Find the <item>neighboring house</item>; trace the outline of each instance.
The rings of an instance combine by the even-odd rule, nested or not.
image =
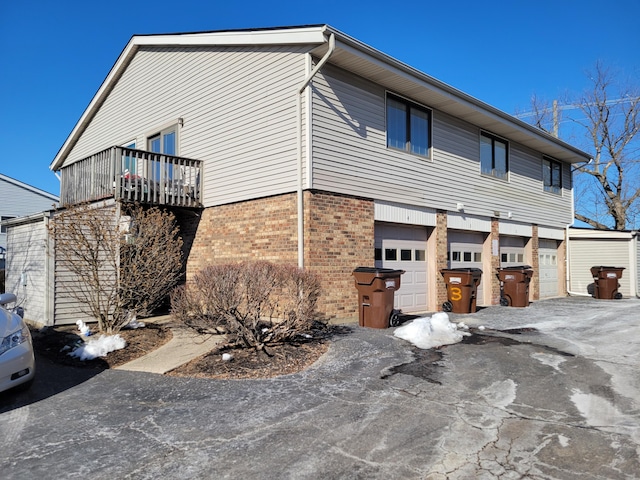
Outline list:
[[[257,259],[298,264],[322,275],[323,294],[318,308],[329,317],[354,317],[357,313],[357,293],[351,273],[358,265],[405,269],[395,305],[407,312],[439,311],[447,293],[439,270],[450,267],[478,267],[483,270],[478,305],[498,304],[501,287],[495,273],[501,265],[529,264],[534,270],[530,299],[565,295],[565,232],[573,220],[571,165],[590,160],[588,154],[328,26],[317,26],[132,37],[50,166],[61,175],[61,204],[68,205],[88,200],[111,199],[166,206],[176,212],[188,244],[187,278],[208,264]],[[56,313],[68,298],[56,290]],[[72,313],[64,313],[59,321],[73,321]]]
[[[568,229],[569,239],[568,257],[569,261],[568,290],[571,295],[592,295],[594,280],[590,269],[595,266],[623,267],[622,277],[619,281],[620,286],[618,290],[624,297],[640,297],[640,243],[638,239],[639,231],[610,231],[596,230],[589,228],[572,228]]]
[[[58,203],[59,199],[57,195],[51,194],[0,173],[0,221],[4,221],[32,214],[50,209]],[[4,269],[4,265],[6,254],[11,254],[11,252],[7,252],[7,226],[3,223],[0,227],[0,269]]]

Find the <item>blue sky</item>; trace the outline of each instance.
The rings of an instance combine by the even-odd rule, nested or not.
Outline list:
[[[48,167],[132,35],[314,24],[326,23],[363,42],[508,113],[527,111],[532,94],[549,99],[584,89],[589,84],[584,72],[600,60],[631,75],[640,74],[640,2],[636,0],[580,0],[496,1],[492,2],[409,0],[402,2],[327,0],[319,2],[246,0],[237,2],[212,0],[151,1],[117,0],[98,2],[87,0],[22,0],[0,2],[0,41],[3,47],[0,81],[0,132],[3,148],[0,158],[0,172],[51,193],[59,193],[58,180]]]

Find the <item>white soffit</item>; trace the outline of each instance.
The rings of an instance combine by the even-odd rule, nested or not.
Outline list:
[[[300,28],[265,30],[232,31],[218,32],[208,32],[187,34],[145,35],[134,36],[131,41],[138,45],[168,45],[187,45],[191,46],[206,45],[218,45],[222,46],[237,45],[281,45],[320,44],[326,42],[324,34],[324,27],[308,27]]]

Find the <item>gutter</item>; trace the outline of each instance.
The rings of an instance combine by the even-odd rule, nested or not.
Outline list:
[[[302,97],[311,81],[328,60],[335,50],[335,34],[331,33],[329,37],[329,48],[327,52],[306,77],[297,90],[297,148],[298,152],[297,157],[297,174],[298,178],[297,187],[297,222],[298,244],[298,268],[304,268],[304,215],[303,192],[303,174],[302,163],[303,159],[302,148]]]

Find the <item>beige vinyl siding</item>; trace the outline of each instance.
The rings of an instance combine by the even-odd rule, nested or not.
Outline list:
[[[68,324],[73,324],[80,320],[87,322],[98,322],[88,313],[90,309],[88,305],[75,298],[73,291],[88,291],[93,287],[82,283],[82,279],[72,272],[69,266],[69,261],[64,259],[58,250],[55,256],[54,317],[55,325]],[[111,204],[101,208],[104,216],[104,224],[110,224],[117,229],[117,206]],[[107,260],[103,265],[99,273],[105,277],[100,281],[105,283],[105,279],[115,279],[116,273]],[[62,220],[54,216],[53,222]],[[104,255],[100,248],[98,253]],[[105,290],[110,293],[109,286]],[[77,258],[72,261],[79,262]],[[70,221],[68,216],[67,221]]]
[[[619,291],[625,298],[632,294],[630,279],[634,274],[630,270],[630,240],[625,238],[571,238],[570,243],[570,290],[575,293],[582,294],[587,294],[589,285],[594,283],[590,270],[594,266],[603,266],[624,267],[625,269],[619,282],[620,286]]]
[[[72,150],[66,163],[76,161],[110,146],[136,139],[136,148],[146,149],[146,138],[182,118],[184,123],[178,132],[178,155],[204,161],[204,204],[208,206],[293,191],[297,185],[297,88],[305,76],[305,57],[303,47],[141,47]]]
[[[544,191],[542,183],[542,155],[510,141],[510,172],[508,181],[480,175],[479,156],[479,128],[434,109],[432,121],[432,160],[386,148],[385,119],[385,89],[335,68],[325,67],[314,80],[313,115],[313,188],[389,201],[452,211],[456,210],[457,203],[464,203],[466,215],[493,216],[497,210],[503,218],[510,212],[514,221],[562,228],[571,221],[571,197],[568,188],[559,196]],[[566,180],[563,186],[568,187],[568,168],[564,168]]]

